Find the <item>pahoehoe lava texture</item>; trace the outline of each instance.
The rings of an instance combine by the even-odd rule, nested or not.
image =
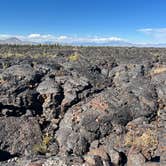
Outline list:
[[[83,166],[147,166],[166,165],[166,57],[166,49],[154,48],[124,48],[102,47],[84,47],[32,46],[0,46],[0,166]],[[9,57],[8,53],[9,49],[11,53]],[[43,52],[48,53],[43,55]]]

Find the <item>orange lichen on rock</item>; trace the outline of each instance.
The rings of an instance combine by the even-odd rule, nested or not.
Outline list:
[[[80,121],[80,116],[82,111],[81,110],[80,106],[76,106],[75,105],[74,110],[72,118],[72,121],[76,123],[79,123]]]
[[[103,112],[107,110],[109,106],[107,102],[104,100],[102,96],[98,96],[100,97],[93,98],[89,103],[90,107],[95,110],[99,110],[99,111]]]

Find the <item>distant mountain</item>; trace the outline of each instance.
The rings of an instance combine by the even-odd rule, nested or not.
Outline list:
[[[111,41],[113,42],[99,43],[83,43],[83,45],[87,45],[88,47],[88,45],[93,46],[127,46],[125,47],[129,46],[133,46],[133,44],[131,43],[126,42],[122,41]]]
[[[112,41],[103,43],[95,42],[79,42],[75,41],[77,42],[68,42],[64,43],[64,42],[58,44],[66,45],[81,46],[111,46],[128,47],[157,47],[166,48],[166,43],[156,44],[136,44],[123,41]],[[3,39],[5,40],[0,40],[0,44],[9,44],[14,45],[14,44],[18,45],[35,44],[33,45],[42,44],[46,44],[50,45],[53,44],[57,44],[57,43],[50,41],[45,41],[40,43],[38,42],[39,43],[36,42],[24,41],[16,37],[10,37],[12,38]]]
[[[22,44],[22,41],[20,39],[13,37],[11,38],[9,38],[5,40],[6,43],[11,44]]]
[[[13,44],[19,45],[32,44],[32,42],[25,41],[19,40],[21,39],[14,37],[12,37],[7,39],[1,40],[0,39],[0,44],[8,44],[15,45]]]
[[[102,43],[92,42],[79,42],[67,43],[69,42],[65,43],[59,43],[63,45],[68,45],[83,46],[134,46],[132,45],[134,44],[123,41],[113,41],[111,42]],[[4,40],[0,40],[0,44],[13,44],[11,45],[15,44],[19,45],[32,44],[58,44],[51,41],[47,41],[40,43],[31,42],[27,41],[23,41],[18,38],[14,37],[10,38]]]
[[[162,48],[166,48],[166,43],[160,43],[158,44],[135,44],[136,47],[149,47]]]
[[[115,46],[130,47],[135,45],[133,44],[128,42],[122,41],[110,41],[112,42],[107,42],[103,43],[99,42],[79,42],[65,43],[61,43],[59,44],[66,45],[81,46]],[[53,41],[52,44],[54,44]]]

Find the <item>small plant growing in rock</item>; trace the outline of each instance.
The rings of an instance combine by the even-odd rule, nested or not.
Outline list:
[[[137,136],[133,134],[135,133],[132,133],[128,132],[126,136],[125,143],[126,145],[130,146],[134,145],[137,146],[148,147],[146,146],[151,147],[156,147],[158,143],[157,136],[152,130],[148,129],[142,134],[142,135],[137,137]]]
[[[45,155],[48,151],[48,146],[50,143],[52,139],[52,137],[48,135],[45,135],[43,138],[42,142],[39,144],[35,144],[33,148],[34,153]]]
[[[3,66],[2,65],[3,69],[5,69],[9,67],[9,64],[8,63],[4,63],[2,64]]]
[[[153,155],[155,149],[157,148],[158,144],[158,140],[157,136],[156,131],[154,131],[151,129],[146,129],[144,133],[142,135],[138,136],[134,133],[132,132],[128,132],[125,138],[125,145],[129,147],[134,147],[139,148],[144,156],[149,156],[149,159],[151,155]]]
[[[35,144],[33,148],[34,153],[39,154],[45,155],[47,151],[47,146],[43,144]]]
[[[78,61],[80,56],[79,55],[78,53],[75,53],[69,56],[69,60],[73,62]]]

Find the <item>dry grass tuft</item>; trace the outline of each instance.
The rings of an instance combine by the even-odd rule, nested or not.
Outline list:
[[[129,132],[126,134],[125,141],[125,145],[132,146],[132,145],[144,147],[156,147],[158,144],[157,136],[156,132],[150,129],[148,129],[140,136],[136,136],[135,133],[131,132]]]
[[[125,146],[134,147],[138,148],[142,153],[143,154],[145,154],[143,155],[148,157],[146,158],[151,158],[151,156],[153,156],[154,151],[157,149],[158,145],[157,131],[155,131],[151,129],[146,129],[144,133],[143,131],[143,134],[139,136],[137,136],[135,132],[133,132],[129,131],[126,135],[125,140]]]
[[[166,67],[164,66],[160,66],[162,67],[158,67],[153,70],[152,69],[151,75],[155,75],[160,74],[164,72],[166,72]]]
[[[69,56],[69,60],[73,62],[78,61],[80,57],[78,53],[75,53]]]
[[[48,135],[45,135],[43,138],[42,143],[40,144],[35,144],[33,148],[33,152],[39,154],[46,154],[48,150],[48,144],[49,146],[51,139],[52,141],[52,137]]]

